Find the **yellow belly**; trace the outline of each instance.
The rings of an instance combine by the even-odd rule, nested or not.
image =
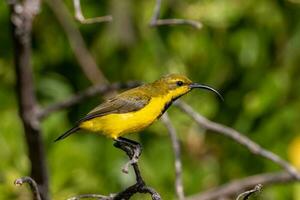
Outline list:
[[[133,112],[118,114],[109,114],[101,117],[97,117],[90,120],[84,122],[80,124],[80,128],[88,130],[94,132],[98,132],[103,134],[114,139],[127,133],[136,132],[140,131],[145,128],[152,124],[160,115],[164,107],[165,103],[169,100],[168,97],[157,97],[151,99],[149,103],[143,108],[137,111]]]

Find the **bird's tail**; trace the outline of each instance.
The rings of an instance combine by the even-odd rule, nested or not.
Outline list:
[[[58,137],[58,138],[53,141],[56,142],[63,139],[67,137],[73,133],[79,130],[81,128],[78,126],[76,126],[67,131],[63,134]]]

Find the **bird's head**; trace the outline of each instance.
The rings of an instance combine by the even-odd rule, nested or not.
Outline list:
[[[159,88],[163,88],[165,92],[166,92],[174,99],[175,99],[187,93],[193,89],[196,88],[204,89],[209,90],[215,93],[223,100],[223,98],[219,92],[213,88],[209,86],[202,84],[192,82],[190,79],[183,75],[177,74],[169,74],[156,81],[155,83]]]

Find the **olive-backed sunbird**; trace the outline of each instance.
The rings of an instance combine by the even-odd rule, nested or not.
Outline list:
[[[195,88],[200,88],[209,90],[215,92],[222,100],[222,96],[214,89],[206,85],[194,83],[184,75],[174,74],[164,76],[152,83],[145,84],[121,93],[99,105],[91,111],[84,117],[77,122],[75,126],[57,138],[55,141],[62,140],[78,130],[83,129],[93,132],[99,133],[116,140],[119,138],[125,134],[133,132],[139,132],[150,125],[164,113],[175,100]]]

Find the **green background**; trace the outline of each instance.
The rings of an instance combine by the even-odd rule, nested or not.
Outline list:
[[[155,1],[137,0],[112,0],[108,1],[84,0],[82,6],[85,15],[89,17],[112,14],[115,20],[111,23],[86,25],[76,24],[80,30],[91,53],[107,78],[112,82],[135,80],[149,82],[169,73],[184,73],[194,81],[210,85],[219,90],[225,98],[225,102],[220,102],[215,95],[204,91],[195,91],[182,98],[200,113],[212,120],[237,129],[264,147],[287,159],[300,155],[300,142],[296,142],[300,132],[300,0],[226,0],[171,0],[163,2],[161,17],[166,18],[173,17],[195,19],[203,22],[204,26],[200,31],[187,26],[168,26],[153,28],[148,26],[150,21]],[[58,143],[53,143],[53,139],[71,127],[78,119],[103,100],[101,97],[93,97],[69,109],[54,113],[42,123],[43,137],[46,149],[50,178],[51,197],[56,200],[65,199],[76,194],[91,193],[107,194],[119,191],[134,182],[133,174],[127,175],[121,173],[121,168],[127,159],[124,153],[114,148],[111,140],[97,135],[80,133]],[[169,111],[171,119],[176,127],[182,148],[183,170],[183,181],[186,194],[191,195],[228,182],[254,174],[280,170],[279,166],[252,154],[241,146],[222,136],[203,130],[175,107],[171,107]],[[0,8],[0,147],[0,199],[29,199],[30,195],[26,187],[15,187],[13,183],[14,179],[28,174],[30,167],[21,123],[19,118],[15,90],[15,79],[13,63],[13,51],[9,18],[9,8],[5,1],[0,1]],[[67,38],[51,9],[43,2],[41,12],[35,19],[33,29],[33,63],[35,87],[39,103],[44,106],[60,101],[91,85],[79,66],[71,49]],[[144,149],[140,162],[141,171],[147,183],[154,188],[167,200],[175,198],[173,155],[167,131],[160,121],[140,133],[129,137],[138,140],[142,143]],[[299,190],[293,183],[265,188],[259,198],[263,199],[300,199]],[[69,12],[73,12],[71,1],[67,0]],[[292,162],[299,165],[299,160],[293,158]],[[139,196],[135,199],[145,199],[149,197]]]

